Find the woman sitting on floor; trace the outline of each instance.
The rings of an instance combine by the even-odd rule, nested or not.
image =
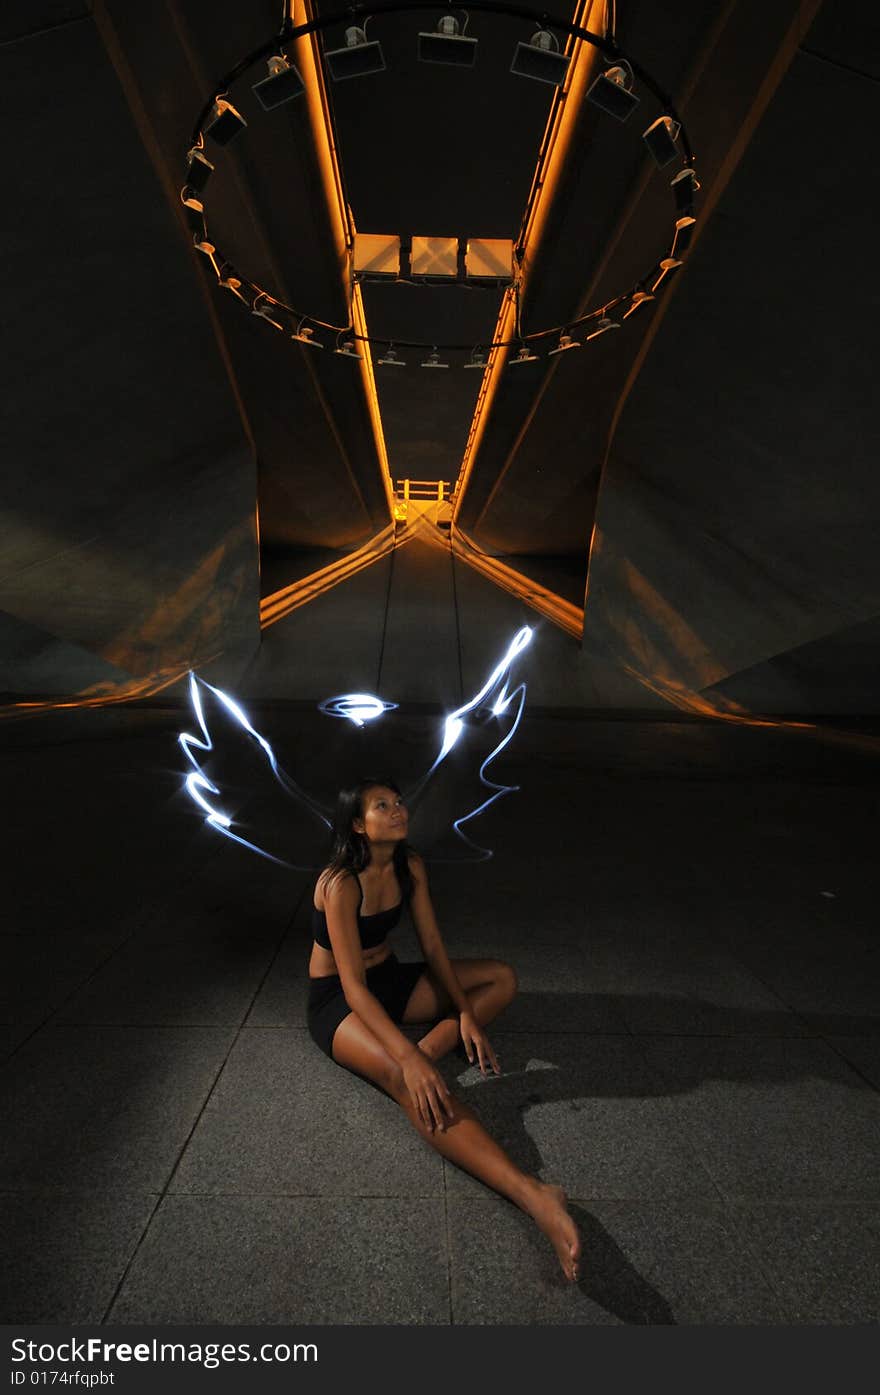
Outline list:
[[[523,1173],[483,1128],[473,1111],[449,1090],[435,1063],[461,1041],[469,1061],[501,1073],[498,1061],[483,1028],[513,999],[517,979],[511,966],[498,960],[449,960],[431,904],[424,861],[407,848],[408,813],[394,781],[365,780],[338,795],[332,858],[318,879],[314,895],[314,941],[309,966],[308,1027],[314,1041],[332,1060],[377,1084],[400,1105],[418,1132],[436,1151],[505,1196],[530,1215],[552,1243],[566,1278],[577,1280],[581,1240],[561,1189]],[[387,942],[387,933],[396,925],[408,900],[425,961],[400,964]],[[415,1045],[400,1031],[399,1024],[433,1024]]]

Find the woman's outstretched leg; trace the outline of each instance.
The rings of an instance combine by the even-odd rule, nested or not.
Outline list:
[[[563,1189],[545,1183],[522,1172],[488,1133],[472,1110],[454,1095],[448,1101],[451,1112],[443,1130],[427,1128],[419,1116],[403,1080],[401,1069],[357,1015],[352,1012],[339,1026],[333,1039],[333,1056],[338,1063],[376,1083],[400,1105],[416,1130],[434,1150],[512,1201],[532,1218],[552,1243],[564,1273],[571,1279],[577,1279],[580,1253],[580,1240],[575,1223],[566,1208]]]

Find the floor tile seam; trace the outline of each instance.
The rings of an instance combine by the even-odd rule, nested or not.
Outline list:
[[[115,955],[121,952],[135,938],[149,914],[166,909],[178,889],[171,880],[156,900],[140,910],[136,915],[130,932],[121,940],[80,979],[52,1010],[37,1023],[24,1039],[16,1045],[5,1059],[4,1065],[8,1065],[22,1048],[44,1027],[48,1025],[62,1012],[69,1002],[87,986]],[[186,884],[194,879],[197,869],[194,868]]]
[[[745,1219],[737,1209],[736,1195],[719,1187],[724,1201],[725,1212],[729,1218],[735,1235],[752,1260],[789,1324],[797,1319],[797,1313],[792,1305],[792,1297],[787,1298],[779,1282],[774,1276],[767,1254],[752,1237]]]
[[[157,1189],[134,1189],[122,1187],[86,1187],[54,1188],[42,1186],[25,1186],[17,1189],[5,1184],[0,1186],[0,1196],[31,1196],[35,1198],[42,1197],[67,1196],[94,1197],[98,1196],[115,1197],[122,1199],[135,1199],[149,1197],[160,1198],[161,1192]]]
[[[468,1190],[440,1192],[396,1192],[382,1193],[357,1191],[325,1192],[238,1190],[180,1191],[133,1190],[125,1187],[65,1188],[0,1187],[0,1197],[39,1200],[59,1198],[83,1199],[103,1197],[109,1200],[132,1201],[153,1198],[157,1204],[165,1200],[311,1200],[331,1203],[366,1200],[443,1203],[448,1226],[449,1206],[470,1206],[475,1201],[489,1206],[499,1199],[490,1193],[476,1197]],[[793,1194],[789,1191],[769,1195],[765,1193],[719,1192],[714,1196],[693,1195],[676,1192],[640,1194],[602,1192],[588,1196],[568,1191],[568,1201],[581,1205],[631,1205],[649,1208],[663,1208],[671,1204],[685,1208],[717,1207],[747,1211],[798,1209],[849,1211],[857,1213],[867,1210],[880,1212],[880,1191],[863,1196],[842,1196],[832,1193]]]
[[[765,1189],[757,1192],[730,1190],[725,1194],[731,1205],[747,1207],[760,1206],[765,1204],[774,1206],[795,1205],[817,1206],[828,1205],[846,1208],[880,1207],[880,1184],[869,1189],[850,1190],[844,1193],[817,1189],[801,1191],[790,1186],[783,1191],[769,1192]]]
[[[287,932],[286,927],[279,937],[276,952],[251,1001],[250,1007],[241,1019],[237,1029],[233,1031],[222,1059],[205,1094],[200,1107],[196,1111],[191,1126],[179,1149],[176,1157],[161,1189],[159,1198],[139,1244],[141,1243],[148,1230],[153,1217],[167,1194],[177,1174],[184,1156],[202,1119],[208,1104],[215,1091],[233,1051],[238,1041],[247,1016],[265,979],[276,959]],[[305,893],[305,886],[300,895],[300,901]],[[116,1300],[115,1294],[110,1307],[111,1309]]]
[[[833,1042],[829,1037],[820,1033],[818,1038],[851,1070],[875,1093],[880,1093],[880,1085],[877,1080],[870,1077],[855,1063],[850,1060]],[[859,1039],[871,1041],[873,1036]],[[835,1033],[836,1036],[846,1035],[842,1033]]]
[[[569,1030],[557,1027],[519,1027],[502,1024],[497,1034],[515,1037],[557,1037],[569,1040],[579,1038],[590,1041],[601,1039],[614,1040],[648,1038],[661,1040],[740,1041],[821,1041],[828,1046],[857,1073],[862,1074],[822,1033],[752,1032],[695,1032],[672,1029],[668,1030],[634,1029],[616,1032],[601,1028],[591,1031],[578,1028]],[[163,1021],[88,1019],[63,1018],[56,1023],[51,1021],[61,1010],[62,1004],[49,1017],[34,1021],[0,1021],[0,1028],[23,1029],[32,1028],[31,1033],[48,1025],[59,1026],[109,1028],[180,1028],[224,1029],[240,1025],[240,1030],[250,1032],[297,1031],[306,1033],[307,1029],[294,1022],[265,1023],[242,1020],[240,1012],[234,1020],[197,1022],[181,1020]],[[271,963],[263,976],[254,996],[259,994],[260,989],[272,967]],[[874,1041],[876,1036],[869,1034],[857,1040]],[[865,1076],[866,1081],[874,1090],[879,1088]]]
[[[680,1028],[654,1029],[635,1027],[630,1029],[629,1034],[634,1037],[647,1037],[660,1039],[673,1038],[692,1040],[758,1040],[762,1041],[783,1040],[821,1040],[821,1034],[815,1031],[799,1032],[773,1031],[747,1031],[707,1032],[687,1031]],[[595,1033],[584,1033],[584,1035],[598,1035]],[[574,1035],[560,1032],[559,1035]],[[608,1032],[602,1035],[613,1035]]]
[[[788,1322],[794,1321],[795,1315],[789,1302],[775,1280],[766,1256],[753,1241],[742,1217],[736,1210],[736,1205],[731,1193],[717,1184],[725,1214],[728,1218],[735,1236],[750,1255],[760,1274]]]
[[[54,1007],[34,1025],[28,1036],[13,1049],[9,1056],[14,1056],[39,1030],[48,1025],[63,1011],[67,1004],[91,982],[104,968],[115,955],[128,945],[137,932],[137,925],[128,935],[111,949],[103,958],[99,959]],[[7,1025],[31,1025],[11,1023]]]
[[[236,1023],[176,1023],[172,1022],[150,1023],[136,1022],[126,1023],[100,1022],[70,1022],[65,1020],[58,1022],[43,1022],[26,1040],[31,1040],[37,1030],[49,1033],[71,1032],[92,1034],[93,1040],[97,1039],[100,1034],[108,1035],[121,1032],[132,1033],[176,1034],[203,1033],[213,1033],[224,1038],[231,1034],[236,1034]]]
[[[205,1094],[201,1106],[196,1112],[191,1126],[179,1150],[176,1158],[164,1183],[138,1240],[135,1245],[102,1318],[102,1323],[108,1322],[133,1264],[148,1234],[153,1221],[162,1205],[189,1145],[204,1114],[208,1103],[216,1088],[240,1034],[243,1018],[238,1029],[232,1036],[222,1060]],[[279,940],[279,948],[282,941],[283,935]]]
[[[779,1208],[789,1206],[802,1206],[819,1208],[828,1206],[844,1210],[880,1209],[880,1188],[872,1197],[848,1196],[839,1196],[835,1193],[810,1193],[799,1195],[790,1192],[768,1195],[765,1191],[758,1195],[732,1191],[727,1194],[731,1205],[744,1209]]]
[[[741,949],[736,948],[729,939],[725,939],[725,943],[735,961],[773,998],[777,1000],[792,1018],[806,1025],[802,1014],[775,989],[752,965],[743,955]]]
[[[352,1190],[333,1192],[260,1190],[248,1189],[244,1190],[221,1190],[197,1191],[169,1190],[161,1195],[161,1200],[229,1199],[250,1200],[309,1200],[338,1203],[369,1200],[376,1201],[428,1202],[439,1204],[445,1200],[443,1192],[405,1191],[379,1192]]]
[[[64,1018],[57,1022],[42,1022],[40,1028],[48,1026],[55,1028],[67,1027],[87,1029],[169,1031],[218,1031],[241,1030],[241,1013],[236,1018],[224,1021],[205,1022],[183,1021],[126,1021],[74,1019]],[[301,1030],[293,1028],[289,1030]]]
[[[240,1029],[241,1033],[256,1032],[295,1032],[304,1035],[308,1035],[308,1027],[291,1023],[263,1024],[257,1023],[251,1025],[245,1022]]]
[[[302,887],[289,917],[285,922],[268,965],[254,991],[249,1005],[239,1026],[239,1032],[247,1029],[248,1020],[261,993],[272,971],[277,963],[288,935],[295,925],[298,913],[310,886],[307,881]]]
[[[109,1300],[99,1321],[99,1325],[109,1323],[112,1311],[119,1297],[138,1254],[146,1238],[155,1217],[162,1203],[162,1194],[155,1196],[155,1202],[133,1246]]]
[[[181,1201],[194,1200],[311,1200],[337,1203],[366,1200],[441,1203],[444,1199],[443,1192],[366,1192],[360,1191],[326,1192],[235,1190],[204,1191],[150,1190],[135,1191],[125,1188],[36,1188],[28,1186],[17,1189],[6,1186],[0,1188],[0,1197],[40,1200],[58,1198],[85,1199],[99,1197],[122,1200],[135,1200],[155,1197],[157,1205],[167,1200]]]
[[[443,1189],[443,1209],[447,1289],[447,1307],[449,1324],[454,1325],[455,1321],[453,1299],[452,1272],[452,1254],[449,1213],[449,1196],[447,1182],[447,1160],[441,1157],[441,1174]]]
[[[817,1208],[831,1206],[837,1209],[859,1211],[867,1208],[880,1210],[880,1191],[874,1199],[828,1197],[824,1196],[791,1197],[790,1193],[767,1196],[765,1192],[753,1195],[735,1192],[721,1193],[716,1196],[683,1195],[679,1193],[625,1196],[606,1194],[587,1196],[567,1192],[568,1200],[582,1205],[599,1204],[622,1204],[661,1208],[670,1204],[697,1208],[705,1206],[747,1210],[768,1208],[773,1209],[802,1205]],[[451,1201],[464,1200],[464,1195],[458,1197],[452,1192]],[[469,1203],[475,1198],[467,1196]]]
[[[812,1044],[820,1042],[830,1047],[830,1042],[820,1033],[815,1031],[796,1035],[774,1032],[694,1033],[677,1031],[639,1031],[632,1034],[636,1039],[671,1040],[686,1042],[694,1040],[728,1042],[807,1042]],[[874,1041],[875,1037],[871,1035],[858,1040]],[[844,1033],[836,1033],[833,1035],[847,1035]],[[831,1048],[835,1055],[840,1054]],[[574,1035],[560,1033],[557,1035]]]

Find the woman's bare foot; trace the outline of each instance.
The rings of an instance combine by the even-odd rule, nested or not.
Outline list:
[[[581,1243],[577,1227],[566,1206],[566,1195],[561,1187],[536,1181],[534,1194],[525,1208],[553,1245],[566,1278],[572,1281],[578,1280]]]

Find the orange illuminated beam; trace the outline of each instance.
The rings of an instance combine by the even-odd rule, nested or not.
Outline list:
[[[501,588],[514,595],[579,641],[583,636],[584,610],[486,553],[459,528],[447,542],[455,557],[465,562]]]
[[[393,523],[371,538],[358,549],[335,562],[262,599],[260,603],[260,629],[265,629],[303,605],[317,598],[388,554],[395,548],[409,542],[414,534],[410,529],[396,535]]]
[[[319,35],[315,32],[295,40],[292,56],[303,80],[310,123],[341,275],[344,281],[346,296],[350,293],[353,331],[359,336],[360,371],[390,517],[393,517],[393,489],[369,343],[366,339],[368,331],[360,287],[356,284],[350,288],[350,253],[355,231],[354,220],[346,203],[338,155],[320,58]],[[312,0],[291,0],[289,8],[292,22],[296,25],[308,22],[316,18]]]
[[[97,684],[77,696],[20,701],[0,706],[0,718],[21,717],[65,709],[77,709],[96,708],[155,696],[181,679],[190,671],[192,665],[188,664],[181,668],[160,670],[144,678],[132,678],[129,682],[116,686],[106,683]],[[218,652],[198,661],[200,665],[207,664],[220,656]]]
[[[523,225],[517,245],[524,252],[520,273],[520,296],[539,250],[547,219],[570,147],[575,127],[587,87],[593,76],[598,50],[585,41],[569,36],[565,50],[572,57],[564,87],[555,91],[526,208]],[[490,352],[477,400],[455,488],[455,519],[457,519],[489,418],[490,411],[510,350],[506,348],[494,348]],[[607,0],[579,0],[571,23],[595,33],[605,33]],[[516,329],[516,288],[511,286],[504,295],[492,341],[508,340],[514,337]]]

